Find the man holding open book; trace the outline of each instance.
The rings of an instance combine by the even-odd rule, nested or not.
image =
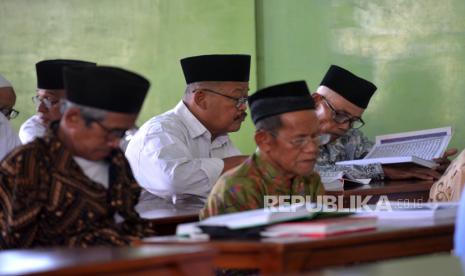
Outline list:
[[[359,130],[365,123],[361,117],[377,87],[372,83],[355,75],[347,70],[335,65],[331,65],[316,92],[312,95],[316,105],[316,113],[319,119],[321,132],[331,134],[331,142],[320,148],[320,155],[315,170],[319,172],[336,171],[344,171],[354,178],[364,178],[381,179],[385,178],[396,179],[402,179],[415,178],[429,180],[438,179],[450,162],[447,157],[455,154],[456,150],[452,149],[445,152],[443,158],[434,160],[441,165],[435,169],[424,168],[416,166],[390,166],[378,164],[342,166],[334,165],[339,161],[361,159],[372,149],[373,143]]]

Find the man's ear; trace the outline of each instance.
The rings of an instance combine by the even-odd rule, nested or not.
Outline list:
[[[266,131],[261,130],[257,130],[254,137],[255,139],[255,141],[260,150],[261,151],[266,153],[272,150],[273,146],[273,143],[274,139],[270,133]]]
[[[205,93],[201,90],[199,90],[194,93],[193,94],[193,100],[196,106],[200,107],[199,108],[204,110],[207,109],[207,104],[206,97]]]
[[[66,110],[61,119],[67,128],[75,128],[83,124],[83,120],[80,113],[79,109],[75,108],[71,108],[67,110]]]
[[[316,105],[320,103],[322,100],[322,95],[319,94],[315,92],[316,93],[312,93],[311,95]]]
[[[312,96],[313,99],[315,103],[315,111],[318,117],[323,111],[324,113],[323,104],[323,96],[317,93],[313,93]]]

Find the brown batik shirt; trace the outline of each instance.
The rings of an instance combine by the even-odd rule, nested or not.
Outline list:
[[[140,193],[140,189],[132,174],[130,167],[122,151],[116,150],[109,159],[109,189],[93,181],[86,176],[74,160],[73,156],[52,133],[45,137],[37,139],[12,151],[0,164],[0,248],[25,248],[51,246],[85,247],[93,245],[125,245],[138,238],[155,234],[153,224],[140,218],[134,209]],[[125,220],[121,223],[116,223],[114,218],[117,213]]]

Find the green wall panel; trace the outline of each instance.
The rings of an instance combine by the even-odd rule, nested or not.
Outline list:
[[[17,130],[20,124],[35,112],[31,99],[35,92],[35,73],[34,64],[41,59],[54,58],[71,58],[92,60],[102,64],[119,66],[139,72],[151,80],[152,86],[138,121],[139,125],[149,118],[168,110],[176,104],[184,92],[185,84],[179,62],[180,58],[192,55],[215,53],[247,53],[252,55],[251,91],[255,91],[255,17],[254,2],[247,0],[112,0],[0,0],[0,70],[14,85],[18,95],[17,107],[22,113],[12,122]],[[250,152],[254,149],[251,124],[248,120],[241,132],[233,135],[233,139],[244,152]]]
[[[465,2],[461,0],[446,0],[442,1],[426,0],[416,1],[410,0],[257,0],[257,21],[258,83],[260,87],[280,82],[299,79],[307,79],[311,90],[315,90],[330,64],[338,64],[374,82],[379,87],[363,118],[369,123],[362,129],[371,137],[381,134],[452,125],[455,132],[451,145],[460,148],[465,147],[465,130],[462,126],[465,118],[465,61]]]
[[[432,1],[392,0],[154,0],[65,0],[0,0],[0,72],[13,82],[18,95],[17,107],[22,113],[13,122],[16,128],[35,111],[30,99],[35,89],[34,63],[44,58],[74,58],[92,60],[102,64],[121,66],[141,73],[151,79],[152,87],[138,122],[140,124],[152,116],[163,112],[174,106],[181,96],[185,87],[178,60],[185,56],[209,53],[250,53],[253,57],[251,83],[251,92],[255,90],[257,81],[260,87],[291,80],[306,79],[311,89],[315,89],[330,64],[339,64],[376,83],[379,88],[364,116],[368,123],[364,130],[370,137],[379,134],[451,125],[456,132],[451,145],[461,148],[465,147],[465,132],[461,127],[465,97],[464,59],[465,55],[465,2],[457,0]],[[233,134],[233,139],[244,152],[249,153],[255,148],[252,138],[253,128],[249,118],[239,133]]]

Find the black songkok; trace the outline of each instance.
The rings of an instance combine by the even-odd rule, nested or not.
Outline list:
[[[374,84],[366,80],[355,75],[347,70],[335,65],[331,65],[329,69],[323,79],[320,85],[326,86],[340,95],[350,102],[356,105],[361,108],[366,109],[371,98],[377,88]]]
[[[255,125],[259,121],[268,117],[290,112],[308,109],[315,109],[315,105],[305,81],[294,81],[280,84],[261,89],[249,97],[248,101],[251,112],[252,119]]]
[[[84,61],[77,60],[57,59],[55,60],[44,60],[36,63],[37,88],[41,89],[54,90],[59,90],[64,89],[63,72],[63,68],[69,66],[95,66],[96,63]]]
[[[251,58],[250,55],[240,55],[237,54],[233,55],[207,55],[188,57],[180,60],[185,79],[187,84],[204,81],[228,81],[247,82],[249,81],[250,67],[250,62]]]
[[[122,69],[114,67],[102,66],[88,67],[90,66],[82,66],[80,67],[68,67],[64,69],[64,75],[66,94],[66,98],[73,103],[114,112],[133,114],[139,113],[150,85],[148,80],[138,74]]]

